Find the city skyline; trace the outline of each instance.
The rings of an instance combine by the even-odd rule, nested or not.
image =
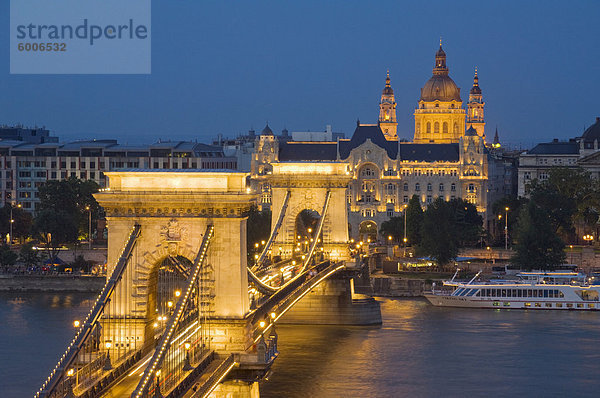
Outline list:
[[[530,147],[536,142],[577,137],[598,117],[593,95],[600,78],[596,72],[593,37],[598,34],[593,19],[599,6],[591,2],[577,8],[554,2],[523,4],[515,2],[501,5],[470,3],[461,7],[435,2],[436,13],[424,5],[401,5],[385,2],[374,8],[366,4],[282,4],[262,2],[257,6],[210,3],[194,4],[153,3],[153,74],[138,76],[117,75],[79,76],[8,75],[8,61],[1,66],[0,124],[44,125],[63,140],[118,137],[121,143],[147,143],[163,139],[211,141],[218,133],[230,138],[253,128],[259,132],[267,121],[276,133],[285,127],[291,131],[323,130],[327,124],[350,137],[357,118],[366,123],[377,122],[378,102],[388,68],[396,97],[399,138],[411,139],[414,131],[413,114],[423,84],[429,79],[440,35],[447,53],[450,75],[461,89],[462,101],[466,101],[476,65],[485,102],[488,140],[497,126],[502,142]],[[7,24],[9,5],[1,4],[0,13]],[[7,40],[2,40],[2,50],[8,54]]]

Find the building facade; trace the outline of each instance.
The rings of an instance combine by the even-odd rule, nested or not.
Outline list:
[[[490,185],[490,172],[504,175],[505,169],[497,163],[500,156],[494,157],[485,144],[484,102],[476,71],[468,103],[468,114],[463,107],[459,89],[449,75],[445,53],[441,46],[435,55],[433,75],[425,84],[415,110],[415,130],[412,142],[398,141],[396,114],[396,102],[388,73],[379,106],[378,124],[365,124],[358,122],[351,139],[340,139],[333,142],[280,142],[268,132],[263,132],[258,140],[257,151],[253,159],[252,177],[255,188],[261,191],[264,207],[269,207],[269,183],[270,163],[287,162],[344,162],[352,178],[347,190],[347,205],[349,228],[353,237],[358,237],[369,231],[378,231],[382,223],[391,217],[401,215],[413,195],[417,195],[424,207],[439,197],[448,200],[462,198],[474,204],[486,220],[492,203],[489,199],[491,191],[506,191]]]
[[[2,139],[0,143],[0,191],[2,206],[6,204],[21,204],[24,209],[32,212],[36,210],[39,203],[38,188],[48,180],[59,180],[75,177],[94,181],[104,188],[107,183],[104,172],[130,168],[149,169],[224,169],[235,170],[237,166],[236,157],[225,157],[222,148],[193,142],[159,142],[151,145],[141,146],[120,145],[116,140],[104,140],[78,141],[69,143],[47,142],[36,143]]]
[[[600,135],[600,118],[596,118],[596,122],[584,131],[581,137],[572,138],[567,141],[560,141],[555,138],[552,142],[544,143],[540,143],[530,150],[522,153],[519,158],[518,177],[518,195],[523,197],[527,196],[527,185],[536,179],[540,181],[546,180],[552,167],[565,167],[570,168],[581,167],[591,173],[594,178],[600,179],[600,153],[599,149]]]

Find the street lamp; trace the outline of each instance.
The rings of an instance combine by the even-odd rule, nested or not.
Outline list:
[[[92,240],[91,225],[91,208],[89,205],[84,208],[88,211],[88,246],[91,251],[92,248],[92,243],[91,238]]]
[[[9,243],[12,247],[13,235],[13,226],[14,222],[13,215],[13,211],[14,205],[12,204],[11,203],[10,212],[10,228],[9,239]],[[17,208],[21,208],[21,204],[16,204]]]
[[[508,219],[507,214],[509,210],[509,207],[505,207],[505,250],[509,249],[508,248]]]
[[[404,209],[404,226],[403,249],[403,256],[406,257],[406,253],[407,235],[407,210],[407,206],[405,206]]]
[[[583,236],[584,241],[589,242],[591,246],[594,236],[590,234],[587,234]]]

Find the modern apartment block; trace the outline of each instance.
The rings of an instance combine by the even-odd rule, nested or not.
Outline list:
[[[121,145],[115,140],[96,140],[59,143],[57,137],[49,137],[47,130],[42,130],[46,136],[12,134],[0,140],[0,185],[1,205],[19,203],[28,211],[35,211],[39,203],[37,192],[40,185],[49,180],[59,180],[74,177],[96,181],[103,188],[107,182],[103,172],[122,169],[237,169],[237,161],[235,157],[225,156],[222,148],[194,142],[178,141],[159,142],[151,145]],[[3,128],[0,128],[0,137],[2,137]]]

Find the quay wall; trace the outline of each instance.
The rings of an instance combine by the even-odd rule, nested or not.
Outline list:
[[[106,278],[102,276],[84,276],[62,275],[0,275],[0,291],[30,291],[53,292],[67,291],[76,292],[82,292],[99,293],[106,282]]]
[[[405,279],[395,276],[378,275],[371,278],[372,292],[373,296],[388,297],[419,297],[423,296],[425,291],[431,290],[431,282],[421,279]]]

